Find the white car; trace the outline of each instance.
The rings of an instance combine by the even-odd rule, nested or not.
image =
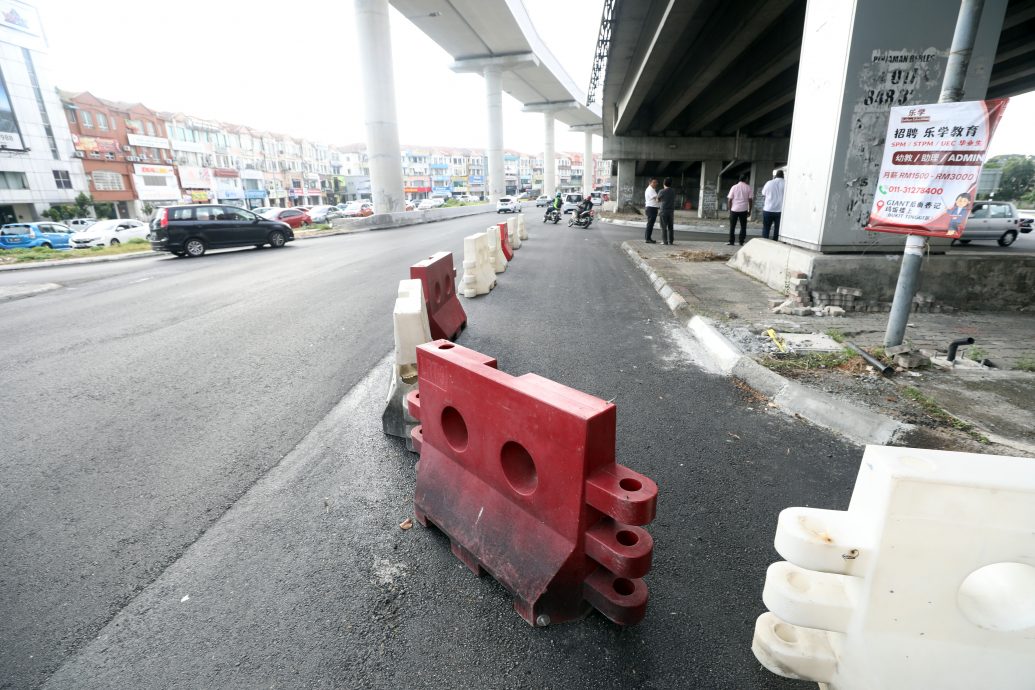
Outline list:
[[[536,200],[536,207],[544,207],[549,206],[552,199],[546,195],[539,195]]]
[[[417,208],[420,210],[427,210],[440,207],[440,206],[444,205],[444,200],[440,197],[431,197],[421,201]]]
[[[313,223],[326,223],[333,219],[343,217],[345,212],[335,206],[325,205],[312,207],[308,212]]]
[[[563,196],[561,210],[562,215],[566,215],[577,210],[583,201],[583,195],[580,193],[568,193]]]
[[[149,232],[148,226],[139,221],[129,219],[100,220],[84,230],[74,233],[71,237],[72,248],[81,249],[102,246],[115,246],[133,239],[146,239]]]
[[[514,198],[509,196],[505,196],[500,198],[497,202],[496,209],[497,207],[497,213],[507,212],[514,213],[521,211],[521,203]]]
[[[89,218],[76,218],[65,222],[64,224],[70,228],[74,233],[86,229],[97,222],[97,219]]]

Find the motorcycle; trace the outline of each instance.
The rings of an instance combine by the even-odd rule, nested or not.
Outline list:
[[[580,218],[577,211],[573,211],[570,215],[568,222],[568,227],[574,227],[587,228],[591,225],[593,218],[593,212],[591,209],[585,216]]]
[[[558,223],[561,218],[559,210],[551,206],[547,210],[542,223],[547,223],[552,221],[554,224]]]

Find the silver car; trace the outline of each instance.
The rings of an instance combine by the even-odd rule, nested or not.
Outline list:
[[[972,208],[961,238],[953,241],[964,245],[976,240],[996,240],[1000,246],[1006,247],[1014,243],[1020,233],[1026,233],[1031,232],[1031,224],[1022,224],[1021,219],[1017,211],[1011,203],[995,201],[976,201]]]

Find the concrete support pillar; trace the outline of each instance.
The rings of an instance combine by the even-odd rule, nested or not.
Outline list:
[[[794,106],[780,241],[814,250],[836,252],[872,249],[874,245],[902,246],[903,236],[862,230],[873,204],[884,147],[889,111],[893,105],[924,105],[938,102],[960,3],[947,3],[939,12],[924,3],[905,3],[900,0],[858,0],[851,2],[811,2],[807,5]],[[1008,0],[986,0],[966,76],[964,101],[985,98]]]
[[[403,211],[405,199],[403,189],[402,165],[397,124],[388,4],[388,0],[353,0],[355,12],[359,51],[364,88],[364,105],[372,199],[376,213]]]
[[[595,169],[593,157],[593,149],[592,145],[593,139],[593,134],[587,130],[584,134],[584,161],[583,184],[583,195],[589,195],[593,190],[595,179]]]
[[[551,196],[555,194],[556,190],[556,168],[555,145],[555,122],[552,112],[544,112],[544,193]]]
[[[503,151],[503,128],[502,107],[501,68],[497,66],[485,66],[483,73],[485,78],[488,120],[487,175],[487,184],[486,188],[488,199],[493,202],[505,195],[506,188],[504,174]]]
[[[701,161],[701,171],[697,209],[699,218],[716,218],[718,210],[718,196],[719,174],[723,166],[722,161],[717,160]]]
[[[630,204],[637,203],[642,206],[642,199],[637,200],[635,194],[635,183],[636,161],[632,160],[619,160],[617,163],[618,174],[617,185],[613,190],[614,198],[616,202],[616,208],[619,210]]]
[[[757,220],[761,219],[763,203],[762,189],[766,182],[772,179],[776,165],[775,161],[767,160],[762,161],[753,161],[751,167],[751,178],[750,182],[754,195],[754,203],[752,213],[752,219]]]

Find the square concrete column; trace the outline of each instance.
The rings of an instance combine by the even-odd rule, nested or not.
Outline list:
[[[773,178],[773,172],[776,166],[776,162],[769,160],[763,161],[753,161],[751,167],[750,175],[751,175],[750,183],[754,196],[754,203],[752,213],[752,220],[760,220],[762,216],[762,211],[764,200],[762,193],[762,188],[769,180]]]
[[[557,192],[556,182],[555,128],[554,114],[548,111],[543,113],[544,123],[544,193],[551,196]]]
[[[904,236],[864,231],[871,207],[883,154],[889,113],[891,106],[934,104],[938,100],[960,5],[959,1],[935,5],[886,0],[844,0],[837,2],[809,2],[807,6],[794,106],[786,179],[786,194],[780,232],[781,242],[826,252],[872,249],[874,244],[901,247]],[[1008,0],[985,0],[965,83],[964,101],[985,98]]]
[[[595,166],[594,166],[592,145],[593,137],[593,133],[587,130],[584,134],[584,150],[583,173],[583,194],[588,195],[593,191]]]
[[[718,194],[719,174],[723,166],[722,161],[701,161],[701,167],[699,193],[697,209],[699,218],[716,218],[718,210]]]
[[[503,154],[503,129],[501,75],[501,68],[496,65],[485,66],[483,73],[486,87],[486,101],[488,122],[487,173],[486,195],[489,201],[495,202],[501,197],[505,195],[505,188]]]
[[[638,204],[642,205],[642,198],[637,200],[635,193],[635,182],[636,160],[619,160],[617,165],[618,171],[618,178],[615,190],[615,199],[618,211],[630,204]]]

